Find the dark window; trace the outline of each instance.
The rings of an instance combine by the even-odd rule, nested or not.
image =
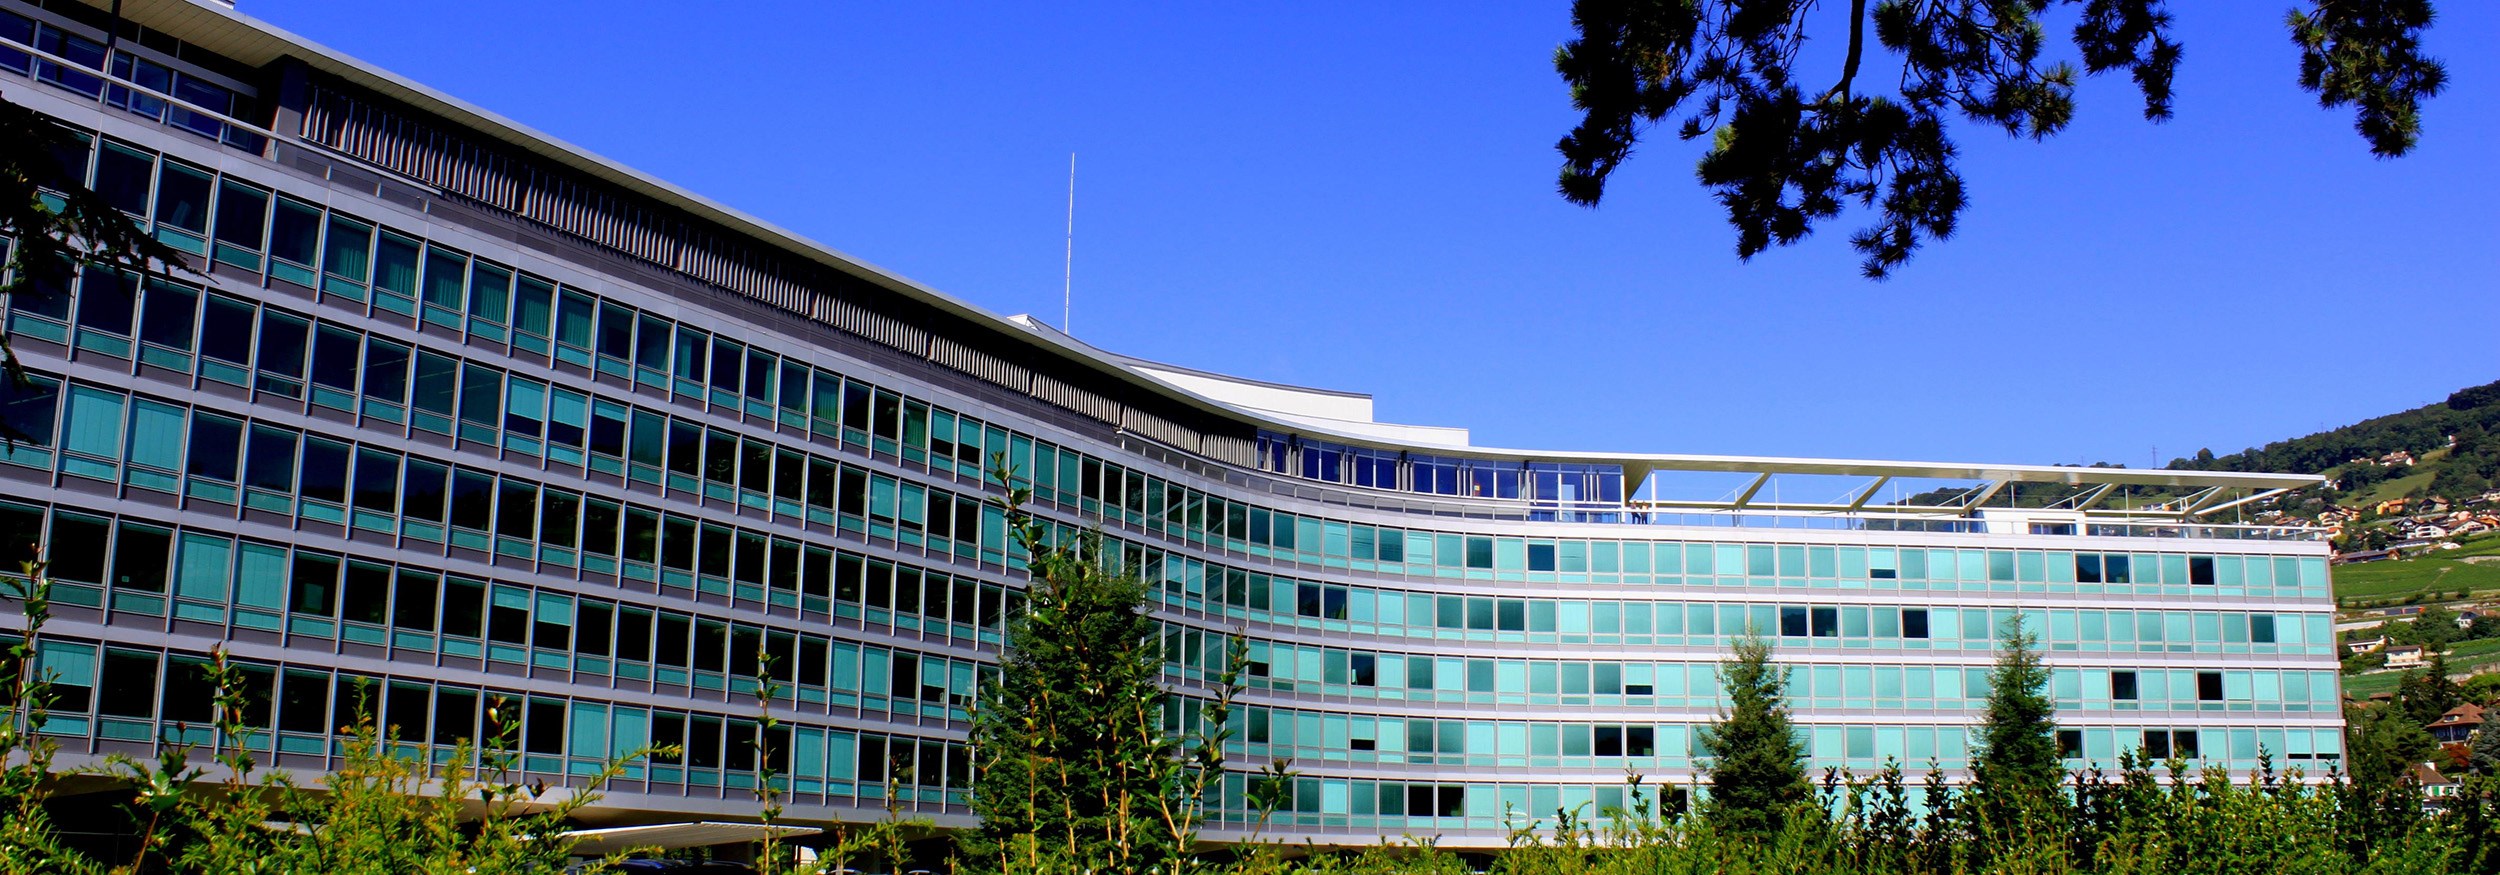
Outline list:
[[[681,615],[663,613],[657,616],[655,622],[656,643],[655,648],[655,661],[663,666],[687,667],[691,633],[691,619]]]
[[[447,417],[454,413],[459,381],[459,364],[455,359],[419,349],[416,353],[412,395],[409,403],[415,408]]]
[[[246,466],[246,486],[280,492],[292,492],[295,483],[296,439],[293,433],[264,426],[253,428]]]
[[[1804,637],[1810,635],[1809,612],[1805,607],[1784,607],[1779,608],[1780,622],[1780,634],[1785,637]]]
[[[280,731],[306,733],[327,733],[331,728],[328,717],[328,710],[331,681],[327,675],[287,670],[281,690],[278,711],[278,727]]]
[[[391,572],[385,567],[353,562],[348,568],[341,604],[341,617],[343,621],[376,625],[384,623],[388,612]]]
[[[20,385],[16,380],[0,379],[0,433],[33,447],[53,446],[59,401],[59,384],[53,381],[30,376],[28,385]]]
[[[651,757],[654,763],[676,764],[684,761],[686,730],[686,718],[681,715],[654,712],[652,720],[652,745],[656,748],[676,748],[674,753],[664,752],[656,753]]]
[[[2163,730],[2145,730],[2143,734],[2143,742],[2142,749],[2147,757],[2157,760],[2166,759],[2172,756],[2170,732]]]
[[[697,671],[720,672],[725,670],[728,631],[725,624],[707,620],[698,620],[695,625],[695,643],[693,655],[694,667]]]
[[[613,610],[609,605],[585,601],[578,604],[575,628],[574,647],[575,652],[593,656],[608,656],[611,646],[611,629]]]
[[[478,693],[445,689],[437,690],[432,740],[435,744],[455,744],[476,735]]]
[[[690,766],[698,768],[719,768],[722,762],[721,741],[721,722],[716,719],[696,718],[689,721],[686,749],[686,758]],[[870,746],[863,738],[862,750],[864,755]]]
[[[171,540],[169,531],[122,523],[115,539],[112,572],[114,585],[124,591],[165,592]]]
[[[49,570],[55,578],[84,583],[104,583],[109,525],[100,519],[62,514],[55,517],[46,554],[50,557]],[[14,573],[17,569],[10,567],[5,570]]]
[[[2214,585],[2216,581],[2214,558],[2209,556],[2192,556],[2188,558],[2190,585]]]
[[[1925,609],[1903,609],[1901,621],[1902,636],[1906,639],[1925,639],[1929,637],[1929,612]]]
[[[271,228],[270,255],[301,266],[310,267],[316,263],[319,236],[322,214],[319,208],[310,206],[282,196],[278,202]]]
[[[290,594],[289,607],[292,612],[322,617],[333,616],[336,602],[339,570],[339,562],[335,559],[300,552],[293,560],[290,577]]]
[[[202,320],[199,351],[205,357],[240,366],[249,364],[253,342],[252,330],[255,311],[252,305],[212,294],[207,300]]]
[[[219,242],[255,252],[262,250],[268,211],[269,192],[229,179],[221,179],[216,206],[215,237]]]
[[[1637,757],[1655,756],[1656,752],[1656,728],[1651,726],[1635,726],[1626,728],[1625,747],[1625,755]]]
[[[304,444],[300,491],[305,498],[341,504],[347,500],[349,448],[345,445],[316,438],[308,438]]]
[[[519,481],[502,481],[499,496],[497,535],[527,540],[534,537],[537,511],[537,491],[535,487]]]
[[[451,496],[451,524],[456,527],[484,531],[491,527],[495,480],[492,476],[464,469],[455,469],[453,473]]]
[[[256,367],[264,373],[298,381],[303,377],[305,366],[305,348],[310,327],[304,319],[264,309],[261,315]],[[295,390],[290,389],[286,394],[293,395]]]
[[[2105,581],[2109,583],[2132,583],[2130,556],[2123,554],[2108,554],[2103,557],[2104,575]]]
[[[525,728],[525,752],[537,754],[562,754],[565,735],[566,708],[563,702],[533,698],[529,700]]]
[[[167,661],[160,699],[160,720],[179,721],[206,726],[214,720],[214,685],[205,672],[207,665],[197,660],[174,658]]]
[[[395,404],[401,403],[407,398],[409,351],[408,347],[374,338],[368,338],[361,391],[369,398]]]
[[[651,657],[651,614],[645,611],[627,609],[619,611],[617,618],[616,645],[616,657],[621,660],[649,661]]]
[[[1838,607],[1813,607],[1811,611],[1813,637],[1838,637],[1840,629]]]
[[[2249,618],[2249,638],[2252,643],[2276,643],[2276,617],[2270,614],[2251,614]]]
[[[430,633],[435,627],[436,601],[439,583],[433,575],[401,569],[397,575],[392,611],[392,625],[398,628]]]
[[[158,664],[157,654],[106,650],[97,689],[96,712],[101,715],[140,718],[153,717]]]
[[[445,485],[447,472],[444,466],[412,459],[404,465],[402,483],[402,513],[409,518],[439,523],[445,521],[447,495]]]
[[[99,152],[96,164],[94,189],[112,207],[144,217],[148,212],[151,181],[154,176],[154,157],[144,152],[106,140]]]
[[[1621,726],[1595,726],[1592,752],[1594,756],[1611,757],[1624,755],[1623,744],[1623,730]]]
[[[2110,678],[2113,700],[2132,701],[2139,698],[2138,677],[2136,671],[2112,671]]]
[[[121,335],[131,335],[136,303],[136,276],[93,266],[84,269],[77,298],[77,322],[80,327]]]
[[[387,686],[383,717],[396,736],[405,739],[418,739],[427,737],[427,729],[431,726],[430,713],[431,687],[394,683]]]
[[[2171,733],[2171,747],[2173,754],[2181,758],[2194,759],[2201,756],[2200,734],[2195,730],[2179,730]]]
[[[2219,672],[2200,672],[2196,675],[2199,701],[2221,702],[2224,697],[2223,675]]]
[[[242,424],[238,421],[195,411],[191,421],[187,452],[187,472],[190,476],[228,483],[238,480],[238,462],[242,441]]]
[[[398,509],[397,490],[400,481],[399,456],[371,449],[361,449],[357,455],[354,485],[354,505],[361,509],[387,514],[393,513]]]
[[[446,635],[473,638],[479,637],[482,631],[484,588],[482,583],[447,578],[443,585],[442,632]]]
[[[150,279],[144,296],[140,338],[147,343],[187,351],[193,348],[195,322],[198,314],[198,294],[194,289]]]
[[[162,167],[156,191],[154,216],[159,223],[198,233],[206,233],[212,178],[208,173],[168,161]]]
[[[2075,576],[2078,583],[2102,583],[2103,579],[2101,558],[2098,554],[2078,553],[2075,557]]]
[[[2057,738],[2061,758],[2070,759],[2076,759],[2083,757],[2083,735],[2081,730],[2069,730],[2057,731]]]

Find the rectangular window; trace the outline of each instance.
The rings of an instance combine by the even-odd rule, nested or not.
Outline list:
[[[151,278],[147,283],[143,301],[144,306],[141,320],[140,339],[149,344],[187,352],[193,348],[194,330],[198,315],[198,292],[191,288]]]
[[[295,278],[307,281],[298,285],[310,285],[310,268],[316,263],[322,214],[320,208],[281,196],[278,200],[270,232],[270,255],[303,269]]]
[[[330,217],[325,245],[324,271],[331,276],[359,285],[366,283],[370,277],[371,264],[370,257],[374,226],[334,213]]]
[[[343,329],[324,324],[315,332],[313,349],[312,378],[316,385],[350,393],[356,391],[356,381],[362,344],[358,335]],[[319,402],[322,396],[316,393],[315,400]]]
[[[2218,702],[2224,700],[2224,687],[2222,672],[2198,672],[2196,676],[2199,701]]]
[[[2139,697],[2139,683],[2137,671],[2113,671],[2110,675],[2110,680],[2113,700],[2122,701],[2136,701]]]
[[[151,182],[155,174],[155,157],[147,152],[107,140],[103,143],[96,162],[93,188],[109,205],[143,219],[148,211]]]
[[[229,177],[220,181],[216,204],[215,237],[218,243],[252,254],[262,250],[265,237],[270,193],[266,190],[246,184]],[[255,257],[246,267],[258,267]]]
[[[119,525],[113,548],[112,583],[119,590],[161,593],[165,591],[172,544],[170,531],[126,523]]]
[[[0,379],[0,431],[34,448],[51,447],[54,442],[57,413],[60,403],[60,385],[55,381],[29,375],[27,384],[21,385],[16,380]]]
[[[132,335],[136,306],[137,276],[119,271],[91,266],[82,272],[76,303],[78,327],[123,336]]]
[[[202,317],[198,348],[203,357],[238,367],[250,366],[253,344],[253,327],[256,309],[252,304],[218,295],[210,295]],[[217,377],[230,382],[240,382],[239,375]],[[212,371],[204,366],[202,371]]]
[[[470,284],[468,310],[470,316],[493,326],[502,326],[508,321],[511,305],[510,300],[513,275],[511,270],[479,260],[473,266]]]
[[[385,230],[379,236],[374,248],[373,286],[401,298],[412,299],[418,294],[419,257],[421,244],[417,241]]]
[[[296,457],[296,436],[293,432],[267,426],[255,426],[252,431],[245,467],[245,486],[280,493],[291,493],[294,489]]]
[[[362,374],[362,392],[367,399],[398,405],[407,401],[410,348],[376,337],[367,337],[364,363]]]
[[[154,217],[160,226],[169,226],[196,234],[204,234],[208,231],[209,208],[213,179],[212,174],[172,161],[166,161],[161,165],[156,195]]]
[[[423,283],[425,305],[457,314],[465,304],[465,285],[468,261],[465,255],[428,245],[425,255]]]

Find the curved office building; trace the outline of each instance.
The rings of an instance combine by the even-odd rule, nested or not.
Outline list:
[[[0,0],[0,92],[78,132],[64,164],[198,269],[165,281],[86,271],[70,295],[14,300],[5,316],[35,384],[0,390],[0,414],[24,436],[0,461],[0,531],[13,555],[48,544],[59,605],[40,655],[64,695],[46,728],[75,759],[205,738],[200,660],[222,645],[250,669],[270,758],[298,772],[324,769],[360,694],[414,748],[492,732],[485,703],[512,701],[526,770],[562,783],[647,742],[682,743],[683,756],[638,767],[589,814],[603,824],[752,816],[754,653],[774,652],[794,818],[881,817],[890,786],[904,809],[965,825],[966,714],[1023,584],[983,462],[1003,453],[1033,479],[1043,517],[1105,532],[1123,565],[1155,584],[1175,688],[1198,695],[1234,633],[1252,641],[1233,762],[1248,771],[1288,756],[1300,777],[1267,836],[1341,843],[1438,834],[1450,845],[1499,845],[1506,819],[1621,803],[1627,771],[1672,784],[1695,780],[1695,730],[1719,708],[1714,665],[1747,626],[1774,637],[1815,767],[1964,769],[1998,624],[2020,612],[2044,642],[2072,764],[2107,763],[2135,747],[2245,769],[2261,755],[2319,772],[2341,749],[2325,547],[2313,531],[2232,525],[2248,504],[2317,478],[2091,468],[1525,451],[1471,447],[1464,431],[1373,423],[1367,397],[1206,374],[1095,350],[1028,319],[999,317],[208,2],[124,0],[121,24],[75,0]],[[1239,774],[1223,785],[1219,832],[1247,823]]]

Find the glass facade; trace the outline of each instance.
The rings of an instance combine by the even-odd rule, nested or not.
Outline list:
[[[47,729],[74,757],[142,751],[163,740],[207,741],[200,662],[227,646],[254,681],[261,744],[287,768],[318,771],[338,749],[334,731],[362,702],[410,746],[437,750],[518,719],[526,770],[562,782],[649,742],[682,744],[683,755],[635,767],[599,810],[623,820],[735,814],[753,779],[757,653],[786,690],[773,750],[798,819],[880,818],[889,800],[950,826],[967,824],[965,724],[1023,583],[985,467],[1002,457],[1034,485],[1038,512],[1064,534],[1100,528],[1115,561],[1154,584],[1173,688],[1203,696],[1233,634],[1251,639],[1233,761],[1247,769],[1290,756],[1302,777],[1268,836],[1360,841],[1405,833],[1500,845],[1506,815],[1620,801],[1627,769],[1666,783],[1695,779],[1695,730],[1721,707],[1714,665],[1744,628],[1775,636],[1815,767],[1964,767],[1998,626],[2019,613],[2047,650],[2071,764],[2082,767],[2139,747],[2242,770],[2265,754],[2319,771],[2339,756],[2340,719],[2324,545],[2299,533],[2108,516],[2012,528],[1979,512],[1911,517],[1863,507],[1747,525],[1741,508],[1668,513],[1635,502],[1625,461],[1499,457],[1308,436],[1234,410],[1146,419],[1074,390],[1093,363],[1020,345],[1003,319],[896,321],[898,286],[827,303],[743,291],[686,241],[664,259],[622,189],[506,208],[446,192],[461,176],[389,175],[318,138],[340,114],[274,97],[344,89],[319,56],[239,61],[142,25],[109,59],[92,13],[0,0],[0,86],[80,133],[62,164],[202,269],[167,279],[88,270],[55,294],[19,296],[4,312],[34,381],[1,388],[0,545],[49,549],[59,618],[41,652],[64,694]],[[363,121],[488,138],[377,92]],[[1245,824],[1243,775],[1223,783],[1216,831]],[[1195,414],[1199,451],[1162,438]]]

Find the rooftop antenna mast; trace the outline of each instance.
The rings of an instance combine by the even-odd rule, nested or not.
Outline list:
[[[1071,152],[1067,206],[1066,246],[1063,270],[1063,316],[1060,329],[1072,336],[1072,283],[1074,202],[1076,182],[1076,153]]]

